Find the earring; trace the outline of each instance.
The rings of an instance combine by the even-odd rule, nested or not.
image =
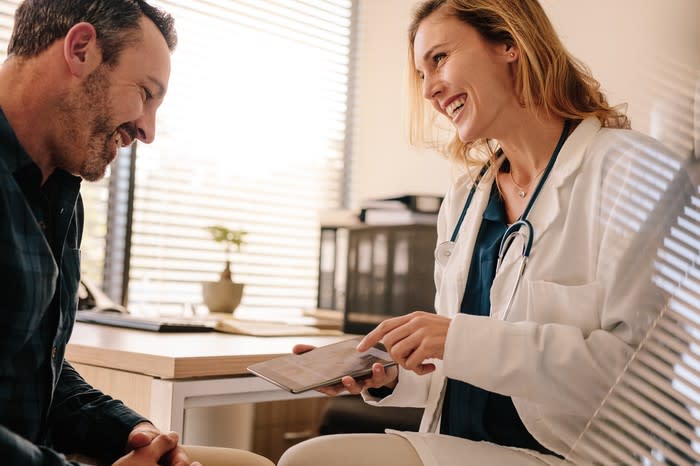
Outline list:
[[[515,58],[515,54],[514,52],[510,52],[509,56],[511,57],[509,58]]]

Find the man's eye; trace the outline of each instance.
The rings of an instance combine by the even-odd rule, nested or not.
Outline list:
[[[148,88],[144,87],[143,86],[144,95],[144,99],[147,100],[151,100],[153,97],[152,93],[150,92]]]

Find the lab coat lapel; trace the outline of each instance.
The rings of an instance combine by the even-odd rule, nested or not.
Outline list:
[[[569,177],[576,173],[583,161],[585,150],[602,125],[597,118],[593,117],[583,120],[565,142],[561,150],[551,173],[537,199],[528,219],[533,225],[534,233],[533,250],[560,213],[562,189]]]
[[[454,316],[460,312],[461,302],[465,289],[475,243],[484,213],[487,206],[493,180],[492,176],[488,175],[480,183],[462,224],[457,238],[454,253],[445,267],[441,284],[439,309],[439,313],[448,316]],[[469,189],[466,189],[463,197],[455,208],[461,210],[468,194]]]
[[[596,118],[590,118],[582,121],[569,137],[562,148],[552,171],[537,199],[528,219],[531,223],[534,231],[533,248],[531,252],[533,258],[542,253],[537,247],[538,242],[550,228],[560,213],[562,200],[562,189],[567,181],[579,168],[582,164],[586,148],[598,131],[601,125]],[[518,275],[521,262],[523,243],[521,238],[516,238],[510,247],[495,277],[491,291],[491,315],[498,318],[502,318],[513,290]],[[513,309],[522,307],[518,301],[521,297],[522,286],[520,286],[516,295],[513,300]],[[508,320],[518,319],[518,311],[513,311]],[[528,273],[526,268],[525,275]]]

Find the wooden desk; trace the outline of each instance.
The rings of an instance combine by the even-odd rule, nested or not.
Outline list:
[[[318,396],[314,391],[294,396],[259,378],[249,375],[245,369],[248,365],[291,352],[292,347],[298,343],[322,345],[342,340],[349,336],[283,337],[253,337],[213,333],[170,334],[124,329],[77,322],[65,356],[89,382],[112,396],[121,400],[150,419],[161,429],[184,432],[185,410],[189,408],[301,398]]]

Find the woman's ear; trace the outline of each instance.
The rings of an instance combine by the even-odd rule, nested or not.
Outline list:
[[[503,53],[507,63],[511,63],[517,61],[519,57],[519,51],[517,47],[513,45],[503,45],[504,49]]]
[[[68,68],[73,76],[80,78],[90,75],[94,70],[98,68],[102,61],[102,57],[101,50],[97,43],[97,36],[94,26],[86,22],[82,22],[75,25],[69,30],[64,39],[64,58]]]

